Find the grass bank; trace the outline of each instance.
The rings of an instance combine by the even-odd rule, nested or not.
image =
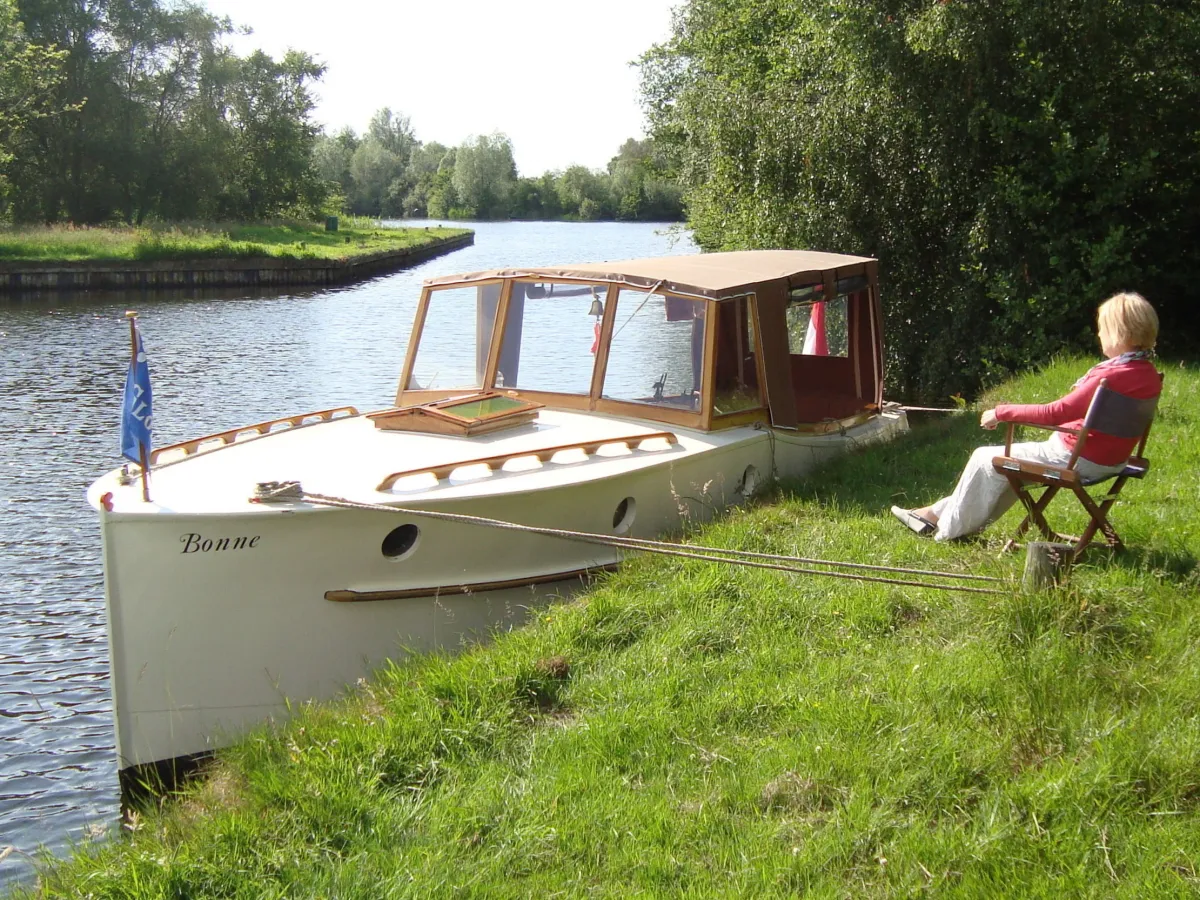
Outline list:
[[[1152,476],[1128,487],[1113,519],[1131,546],[1124,554],[1093,551],[1062,593],[981,595],[798,577],[689,561],[638,558],[575,602],[545,610],[532,626],[455,658],[425,657],[390,666],[339,704],[302,709],[291,726],[253,736],[222,755],[207,779],[160,808],[136,816],[126,832],[45,869],[34,895],[48,897],[798,896],[1196,896],[1200,889],[1200,571],[1200,411],[1200,369],[1171,366],[1150,450]],[[886,507],[925,501],[948,489],[981,433],[973,416],[936,421],[892,445],[864,451],[701,530],[705,543],[1018,578],[1023,557],[999,553],[1015,512],[977,542],[940,545],[900,529]],[[1059,396],[1088,364],[1076,358],[1003,386],[1006,400],[1044,400]]]
[[[383,227],[371,219],[351,218],[341,220],[338,232],[325,232],[324,224],[293,221],[240,224],[203,223],[147,226],[138,228],[116,227],[70,227],[0,228],[0,263],[157,261],[170,260],[182,261],[258,257],[271,257],[283,260],[331,260],[423,246],[436,239],[467,233],[468,229]]]

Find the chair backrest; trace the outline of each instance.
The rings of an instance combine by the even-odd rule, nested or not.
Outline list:
[[[1094,394],[1083,423],[1083,429],[1087,432],[1099,432],[1116,437],[1130,439],[1141,438],[1147,431],[1153,420],[1159,398],[1136,399],[1107,388],[1107,379],[1101,381]]]

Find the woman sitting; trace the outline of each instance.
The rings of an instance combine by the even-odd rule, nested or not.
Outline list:
[[[1052,403],[1039,405],[1002,404],[981,414],[981,427],[991,430],[1000,422],[1019,422],[1079,429],[1101,379],[1106,379],[1109,390],[1140,400],[1158,396],[1162,381],[1151,360],[1158,333],[1158,318],[1151,304],[1137,293],[1120,293],[1106,300],[1098,310],[1098,335],[1106,360],[1090,369],[1067,395]],[[1006,478],[992,467],[992,458],[1004,454],[1004,447],[984,446],[973,453],[953,492],[928,506],[911,510],[892,506],[892,513],[917,534],[935,534],[938,541],[951,540],[975,533],[1000,517],[1017,499]],[[1138,441],[1093,432],[1075,466],[1085,480],[1099,479],[1120,472]],[[1056,466],[1067,466],[1078,438],[1073,434],[1056,432],[1046,441],[1013,444],[1009,456]]]

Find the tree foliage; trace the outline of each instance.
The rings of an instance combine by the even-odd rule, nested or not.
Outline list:
[[[414,137],[408,119],[385,108],[377,113],[361,139],[350,129],[318,137],[314,152],[315,166],[331,189],[342,194],[347,211],[361,215],[474,219],[550,219],[676,221],[682,218],[682,194],[663,156],[650,141],[627,140],[603,172],[577,166],[528,178],[518,174],[510,138],[500,133],[472,137],[452,149],[434,141],[425,145]]]
[[[1026,0],[689,0],[677,11],[672,37],[642,59],[643,93],[656,145],[679,171],[697,240],[704,248],[807,247],[878,256],[882,262],[892,387],[906,397],[937,396],[975,387],[1070,345],[1093,346],[1092,317],[1097,302],[1115,289],[1141,289],[1157,304],[1170,335],[1195,334],[1196,267],[1190,251],[1200,220],[1200,6],[1168,0],[1069,0],[1055,5]]]
[[[63,80],[63,61],[66,54],[51,46],[40,45],[27,40],[22,24],[18,18],[15,0],[0,0],[0,215],[6,209],[8,190],[7,172],[17,153],[31,151],[31,128],[40,120],[69,111],[55,102],[56,93]]]
[[[260,51],[240,59],[223,44],[233,25],[192,3],[169,3],[164,0],[17,0],[17,10],[29,41],[60,53],[62,74],[54,81],[51,104],[67,114],[40,117],[25,129],[27,140],[14,155],[10,213],[17,219],[93,223],[116,219],[140,223],[146,216],[168,218],[253,218],[286,211],[311,211],[321,204],[326,186],[314,169],[311,85],[325,70],[305,54],[292,51],[277,61]]]
[[[457,149],[451,183],[458,201],[458,214],[465,218],[503,218],[509,210],[509,200],[517,175],[511,142],[503,133],[470,138]]]

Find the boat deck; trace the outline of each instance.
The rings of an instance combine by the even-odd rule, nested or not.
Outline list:
[[[600,479],[736,444],[767,440],[766,433],[745,427],[707,433],[678,428],[663,429],[662,424],[590,413],[543,409],[533,423],[472,438],[379,430],[364,414],[248,438],[222,447],[154,466],[151,472],[151,504],[142,502],[140,480],[123,486],[112,472],[90,488],[87,499],[98,508],[101,496],[110,491],[115,514],[147,514],[170,512],[205,515],[270,511],[249,502],[259,482],[298,481],[309,491],[363,502],[400,504],[541,491],[571,483]],[[646,440],[634,449],[620,441],[667,432],[675,438]],[[384,491],[378,488],[395,473],[412,473]],[[546,460],[546,448],[567,447]],[[491,468],[483,464],[460,464],[489,459]],[[500,466],[496,458],[513,457]]]

